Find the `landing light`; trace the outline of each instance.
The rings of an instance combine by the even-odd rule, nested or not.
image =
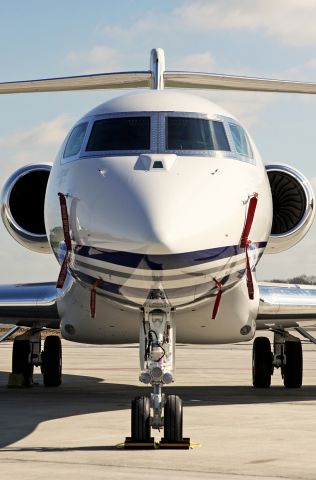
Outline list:
[[[241,336],[242,335],[246,335],[249,334],[251,330],[251,326],[247,325],[246,325],[242,327],[240,331]]]
[[[165,372],[162,377],[162,380],[164,384],[169,384],[173,382],[173,377],[172,373],[168,372]]]
[[[139,377],[140,382],[144,383],[145,384],[149,384],[151,380],[151,375],[147,372],[141,372],[141,373]]]

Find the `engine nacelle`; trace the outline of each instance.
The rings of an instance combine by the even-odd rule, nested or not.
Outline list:
[[[273,219],[271,232],[265,253],[278,253],[286,250],[297,244],[308,232],[312,224],[315,214],[315,195],[312,186],[306,177],[294,168],[283,164],[273,164],[265,166],[268,176],[271,189],[273,204]]]
[[[44,214],[44,204],[47,184],[51,169],[51,165],[47,164],[36,164],[25,166],[19,169],[10,176],[4,185],[1,196],[1,213],[3,222],[7,230],[14,239],[23,246],[33,251],[41,253],[51,253],[45,227]]]

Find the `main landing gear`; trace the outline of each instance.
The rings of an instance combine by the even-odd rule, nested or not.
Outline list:
[[[164,429],[164,436],[159,445],[162,446],[188,448],[191,440],[183,438],[183,411],[181,399],[176,395],[165,396],[162,392],[162,386],[174,382],[175,336],[175,327],[171,308],[161,294],[156,298],[149,300],[144,308],[140,329],[140,362],[141,368],[140,381],[145,384],[152,384],[153,392],[149,397],[143,396],[137,397],[132,401],[131,416],[131,437],[126,438],[125,446],[150,446],[154,445],[154,440],[151,436],[151,429]]]
[[[33,375],[34,367],[40,367],[43,375],[44,385],[48,387],[56,387],[61,384],[62,374],[62,354],[61,341],[59,337],[51,335],[45,338],[43,351],[41,351],[41,329],[30,329],[29,331],[15,338],[13,343],[12,358],[12,373],[9,379],[9,386],[28,386],[33,384]]]
[[[274,334],[273,351],[272,353],[270,341],[267,337],[257,337],[253,344],[253,361],[252,365],[253,379],[253,386],[257,388],[268,388],[271,383],[271,377],[275,368],[280,368],[285,388],[299,388],[302,386],[303,368],[303,361],[301,340],[282,329],[273,330]]]

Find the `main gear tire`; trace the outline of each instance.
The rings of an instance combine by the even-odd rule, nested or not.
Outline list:
[[[29,386],[32,381],[33,371],[33,366],[30,362],[30,350],[31,348],[29,340],[21,340],[15,339],[13,343],[12,358],[12,374],[22,374],[24,377],[24,385]]]
[[[285,365],[282,366],[282,374],[285,388],[299,388],[302,386],[303,372],[303,357],[302,346],[301,342],[298,338],[296,341],[285,341],[284,347],[285,359]]]
[[[44,385],[47,387],[56,387],[60,386],[62,379],[62,349],[60,337],[51,335],[51,336],[46,337],[44,344],[44,349],[42,353],[42,366],[41,366],[43,377]]]
[[[253,347],[252,368],[252,372],[253,386],[256,388],[266,388],[270,387],[271,383],[271,378],[273,371],[272,355],[271,346],[269,338],[265,337],[258,337],[254,339]]]

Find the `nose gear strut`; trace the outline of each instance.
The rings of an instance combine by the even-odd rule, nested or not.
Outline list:
[[[152,385],[153,391],[149,397],[138,397],[133,400],[131,414],[132,436],[126,439],[126,446],[139,445],[140,442],[143,446],[152,445],[154,440],[150,435],[150,429],[164,429],[164,437],[160,443],[171,448],[186,448],[190,443],[190,439],[183,439],[183,416],[181,399],[175,395],[166,396],[162,391],[162,386],[174,382],[175,342],[176,334],[175,330],[174,313],[162,291],[154,291],[151,299],[148,299],[143,309],[140,327],[140,364],[141,368],[140,379],[142,383]]]

